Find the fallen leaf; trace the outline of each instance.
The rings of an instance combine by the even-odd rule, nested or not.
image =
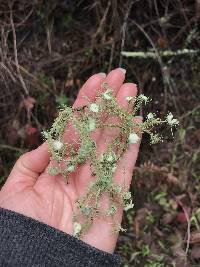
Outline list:
[[[155,233],[160,237],[164,237],[164,233],[159,229],[156,227],[154,227]]]
[[[38,146],[40,142],[40,134],[37,128],[32,126],[32,125],[27,124],[25,127],[25,132],[26,134],[25,139],[25,143],[29,146],[33,147],[34,146]]]
[[[8,124],[8,125],[5,132],[5,136],[8,143],[8,144],[13,145],[15,145],[17,143],[19,136],[17,131],[17,127],[14,127],[16,126],[12,123],[13,124]]]
[[[196,232],[197,231],[193,232],[192,231],[190,238],[190,243],[200,243],[200,231]]]
[[[200,259],[200,245],[196,245],[192,248],[191,252],[191,256],[195,259]]]
[[[157,40],[158,46],[163,49],[167,47],[168,46],[168,42],[166,38],[160,36]]]
[[[38,129],[29,125],[26,126],[26,131],[27,135],[32,135],[38,132]]]
[[[25,127],[21,127],[17,132],[18,136],[22,139],[24,140],[26,137],[26,132]]]
[[[177,177],[173,175],[170,173],[168,173],[167,177],[167,181],[172,184],[177,186],[181,186],[181,184]]]
[[[171,213],[165,213],[162,218],[162,222],[164,225],[169,224],[173,221],[174,217]]]
[[[170,206],[174,209],[172,210],[177,210],[178,206],[178,204],[174,199],[170,199],[169,202]]]
[[[142,208],[138,210],[137,213],[137,214],[134,221],[134,225],[135,233],[138,235],[141,228],[143,228],[147,223],[147,219],[146,217],[148,213],[148,210],[146,208]]]
[[[25,107],[29,112],[29,110],[33,109],[34,106],[36,102],[35,98],[32,97],[28,97],[22,100],[22,106]]]
[[[187,222],[187,220],[186,216],[184,212],[179,212],[176,216],[176,220],[181,223],[183,223]]]
[[[65,87],[73,87],[74,85],[74,80],[72,79],[68,79],[65,83]]]

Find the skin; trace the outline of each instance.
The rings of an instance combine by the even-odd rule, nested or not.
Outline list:
[[[73,210],[75,209],[75,201],[86,192],[87,185],[94,178],[91,176],[89,163],[79,167],[71,176],[67,185],[63,177],[59,176],[50,176],[47,172],[47,168],[50,161],[47,144],[45,143],[36,149],[23,155],[18,159],[11,172],[5,184],[0,191],[0,207],[20,213],[44,223],[64,232],[71,235],[73,230],[72,221]],[[135,96],[137,93],[136,85],[132,83],[124,83],[125,73],[119,68],[110,72],[106,77],[100,73],[90,77],[82,87],[79,92],[73,107],[78,107],[88,103],[88,100],[83,96],[87,96],[90,101],[94,101],[98,90],[101,90],[101,84],[106,81],[114,91],[118,101],[121,106],[128,108],[128,104],[126,98],[128,96]],[[117,242],[118,234],[113,234],[111,224],[104,218],[97,218],[88,233],[81,239],[85,242],[92,246],[109,253],[113,253]],[[115,182],[122,185],[125,183],[128,189],[129,188],[139,148],[139,144],[129,145],[129,149],[124,155],[118,164],[114,177]],[[114,138],[116,134],[115,129],[111,130],[98,130],[93,133],[93,137],[97,144],[99,153],[103,152],[106,148],[105,141]],[[72,126],[68,126],[69,131],[65,134],[65,140],[75,145],[77,137],[73,130]],[[115,217],[119,224],[121,224],[123,211],[120,207]],[[102,209],[107,206],[107,199],[102,199]]]

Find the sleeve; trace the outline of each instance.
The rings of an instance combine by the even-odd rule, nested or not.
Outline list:
[[[11,266],[38,266],[68,266],[72,267],[76,266],[80,267],[93,266],[99,266],[107,267],[118,266],[121,264],[121,260],[119,256],[115,254],[110,254],[97,249],[67,234],[40,222],[12,211],[0,208],[0,266],[4,267]]]

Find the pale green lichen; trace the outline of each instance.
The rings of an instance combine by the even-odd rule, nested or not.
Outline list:
[[[159,51],[160,56],[163,57],[168,57],[184,55],[194,55],[199,53],[199,49],[193,50],[195,49],[190,49],[184,48],[186,49],[178,50],[174,51],[170,50]],[[148,58],[156,59],[157,57],[157,56],[154,50],[153,51],[149,51],[145,52],[141,51],[131,52],[133,51],[123,51],[121,52],[122,56],[127,57],[137,58],[150,59]]]
[[[115,221],[115,215],[120,207],[126,211],[133,207],[131,196],[124,185],[117,184],[113,181],[113,177],[116,170],[118,162],[123,156],[124,152],[128,149],[129,145],[136,144],[140,141],[140,135],[144,132],[150,135],[151,143],[155,143],[161,140],[161,136],[153,131],[154,126],[167,123],[172,127],[177,125],[179,121],[175,120],[170,112],[163,121],[153,113],[149,113],[145,121],[139,121],[134,119],[138,111],[143,103],[146,104],[150,101],[148,97],[142,94],[137,97],[127,97],[126,100],[134,103],[131,111],[121,107],[113,94],[113,90],[105,82],[102,86],[103,91],[99,92],[94,102],[79,108],[63,107],[49,131],[43,133],[48,143],[51,155],[52,163],[48,170],[51,175],[63,175],[67,179],[69,174],[76,171],[77,167],[90,161],[90,168],[92,180],[88,185],[87,193],[79,198],[76,203],[78,210],[73,216],[74,236],[79,237],[85,234],[92,224],[95,217],[106,216],[112,218],[114,229],[122,229]],[[106,149],[100,156],[97,152],[97,144],[92,138],[91,133],[98,129],[112,130],[114,127],[116,130],[116,136],[106,144]],[[76,146],[67,141],[63,136],[69,129],[68,124],[70,123],[77,135]],[[102,207],[101,200],[106,194],[109,204],[107,208]],[[115,119],[115,123],[105,119]]]
[[[130,133],[129,138],[128,136],[129,144],[134,144],[138,143],[140,139],[138,135],[135,133]]]

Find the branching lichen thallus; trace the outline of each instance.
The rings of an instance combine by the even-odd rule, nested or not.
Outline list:
[[[86,233],[94,221],[96,217],[102,216],[111,218],[114,230],[122,230],[115,220],[115,216],[120,206],[126,211],[133,207],[131,194],[127,189],[124,182],[117,184],[113,178],[116,171],[118,163],[129,146],[139,142],[141,134],[145,132],[150,135],[151,143],[156,143],[161,140],[161,136],[153,131],[154,126],[167,122],[171,127],[178,124],[178,120],[173,118],[173,114],[169,113],[164,121],[156,117],[155,113],[148,113],[146,121],[136,120],[135,117],[142,104],[147,104],[149,98],[142,94],[137,97],[128,96],[126,100],[129,107],[129,111],[119,105],[117,100],[108,84],[104,83],[102,86],[102,91],[97,94],[95,101],[91,103],[88,99],[88,105],[78,108],[74,108],[65,106],[61,109],[50,130],[45,132],[44,135],[48,143],[51,156],[51,164],[48,170],[51,175],[62,175],[67,179],[70,174],[76,171],[78,166],[89,163],[91,172],[92,180],[88,185],[86,194],[77,199],[76,206],[73,217],[74,236],[80,237]],[[99,154],[97,143],[92,137],[92,133],[98,129],[109,131],[115,131],[114,138],[106,143],[106,150]],[[65,135],[73,129],[77,138],[75,145],[65,139]],[[107,204],[102,203],[106,196]],[[124,177],[121,177],[122,182]]]

